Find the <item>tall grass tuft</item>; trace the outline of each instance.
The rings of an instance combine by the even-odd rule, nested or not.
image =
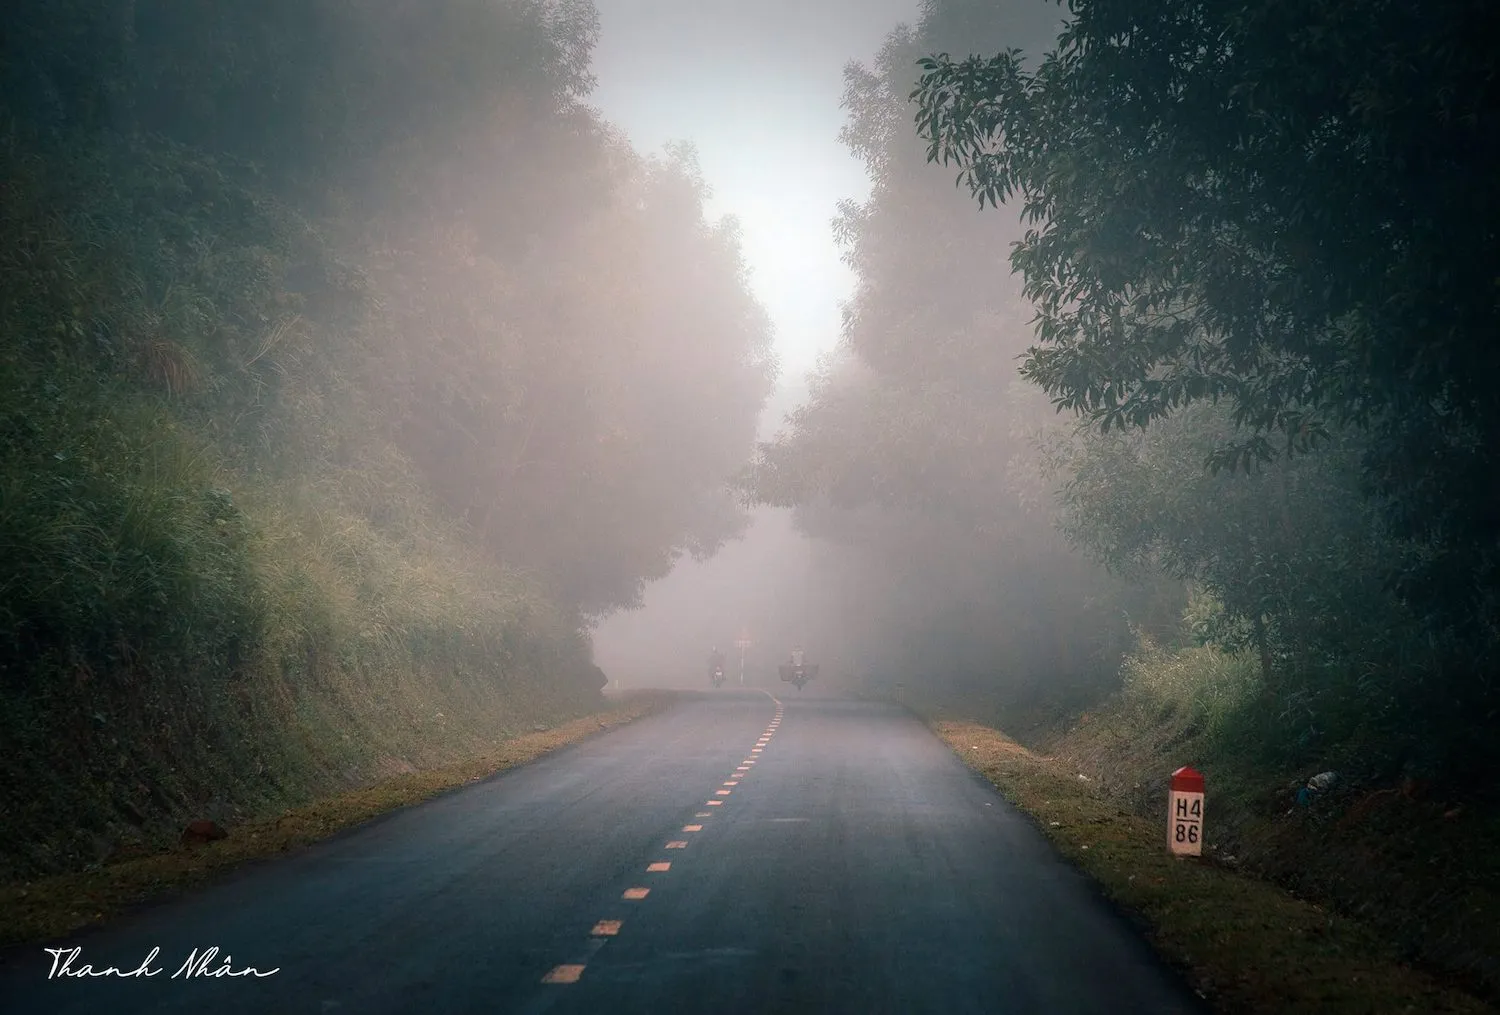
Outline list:
[[[1227,652],[1213,646],[1188,646],[1169,649],[1141,634],[1136,650],[1127,656],[1122,667],[1124,704],[1142,715],[1153,716],[1160,722],[1179,724],[1183,729],[1210,737],[1223,735],[1237,712],[1253,700],[1261,687],[1256,662],[1251,652]]]

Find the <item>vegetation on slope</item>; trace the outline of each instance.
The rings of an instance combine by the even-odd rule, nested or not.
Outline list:
[[[848,69],[846,141],[870,168],[871,200],[845,209],[841,234],[860,283],[847,312],[842,354],[744,480],[754,498],[798,508],[808,532],[842,540],[870,616],[862,647],[914,696],[1044,743],[1085,714],[1110,716],[1055,749],[1093,756],[1082,770],[1131,780],[1116,802],[1156,817],[1166,770],[1201,762],[1217,787],[1220,845],[1250,869],[1369,924],[1393,949],[1493,995],[1490,897],[1472,889],[1493,873],[1497,697],[1496,351],[1496,98],[1490,57],[1497,22],[1464,0],[1415,11],[1382,2],[1282,4],[1078,0],[1066,6],[928,0],[916,25],[895,30],[875,65]],[[1310,811],[1295,808],[1293,786],[1332,769],[1341,788]],[[912,626],[888,619],[911,605]]]
[[[1201,860],[1172,858],[1164,848],[1163,798],[1149,814],[1127,809],[1119,796],[1093,781],[1107,774],[1116,780],[1158,775],[1164,758],[1136,748],[1134,761],[1149,761],[1143,771],[1109,750],[1079,758],[1072,737],[1056,742],[1057,754],[1031,751],[993,729],[967,721],[936,720],[933,728],[965,761],[992,781],[1010,801],[1029,814],[1062,854],[1090,875],[1108,896],[1136,920],[1159,951],[1182,970],[1217,1012],[1260,1012],[1487,1012],[1494,1008],[1452,983],[1453,961],[1443,963],[1446,978],[1412,966],[1413,960],[1436,957],[1440,949],[1397,947],[1366,923],[1245,873],[1239,858],[1220,849]],[[1222,794],[1212,789],[1210,815],[1234,808]],[[1456,929],[1461,923],[1452,920],[1443,929]]]
[[[1255,655],[1264,696],[1282,719],[1263,731],[1283,753],[1309,759],[1355,741],[1380,758],[1384,775],[1475,782],[1495,760],[1496,662],[1493,489],[1494,304],[1493,275],[1492,224],[1469,213],[1495,200],[1494,147],[1480,129],[1493,107],[1482,35],[1463,35],[1463,2],[1411,20],[1381,4],[1237,10],[1185,0],[1148,12],[1107,0],[1074,4],[1064,30],[965,0],[932,0],[916,28],[895,31],[875,67],[849,69],[847,143],[871,168],[871,200],[847,207],[840,228],[860,285],[847,313],[842,355],[746,478],[752,496],[801,509],[811,532],[846,532],[902,586],[948,581],[958,590],[938,613],[971,616],[920,655],[897,653],[898,667],[973,684],[976,668],[1063,701],[1113,691],[1131,627],[1167,638],[1192,587],[1213,603],[1195,630],[1201,642]],[[958,63],[922,53],[991,44],[1004,55]],[[1391,56],[1374,65],[1340,33],[1345,29]],[[1290,51],[1275,41],[1287,27],[1303,33]],[[860,513],[896,524],[849,524]],[[1019,208],[974,208],[1013,199]]]
[[[0,886],[0,909],[7,917],[0,925],[0,946],[58,940],[80,929],[103,922],[132,907],[161,900],[249,862],[267,859],[330,837],[366,821],[493,776],[587,737],[647,715],[673,701],[670,692],[637,692],[602,710],[552,727],[545,724],[480,749],[455,762],[412,770],[408,762],[369,784],[332,794],[235,826],[226,838],[172,851],[129,848],[104,865]]]
[[[257,816],[408,767],[458,763],[527,728],[597,707],[604,679],[590,659],[586,617],[630,602],[682,552],[708,552],[742,523],[723,480],[748,449],[771,373],[766,320],[749,295],[732,224],[707,222],[691,150],[642,160],[582,103],[596,18],[588,3],[361,5],[319,2],[179,6],[141,0],[25,0],[0,14],[0,594],[0,880],[74,868],[131,845],[167,843],[186,818]],[[673,271],[685,261],[700,275],[687,293]]]

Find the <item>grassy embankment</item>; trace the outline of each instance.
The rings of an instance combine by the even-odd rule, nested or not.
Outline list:
[[[1500,816],[1492,801],[1444,799],[1411,784],[1385,785],[1364,781],[1358,749],[1349,746],[1319,758],[1272,757],[1258,747],[1255,666],[1206,648],[1170,653],[1147,646],[1127,663],[1124,690],[1106,705],[1059,730],[1032,730],[1025,746],[989,726],[958,718],[961,708],[923,707],[936,733],[1037,823],[1051,841],[1140,923],[1165,957],[1182,968],[1219,1010],[1230,1012],[1489,1012],[1500,995],[1500,857]],[[1182,764],[1207,775],[1206,850],[1202,860],[1173,860],[1165,849],[1166,776]],[[1295,803],[1295,786],[1329,768],[1341,774],[1333,790],[1303,807]]]
[[[0,945],[51,940],[105,920],[136,905],[156,900],[202,883],[246,863],[270,858],[331,836],[373,818],[484,779],[600,732],[648,715],[672,699],[666,692],[630,692],[608,709],[551,727],[516,735],[462,761],[390,777],[366,787],[326,796],[276,815],[231,825],[226,839],[197,846],[183,846],[119,858],[93,869],[0,886]]]
[[[339,795],[409,772],[417,788],[486,769],[500,743],[599,710],[602,681],[574,612],[548,598],[538,582],[487,559],[392,440],[369,381],[385,369],[381,351],[400,338],[366,277],[309,222],[254,187],[255,175],[163,141],[89,136],[53,142],[7,135],[0,151],[0,501],[0,884],[33,883],[29,917],[0,920],[9,932],[54,932],[189,875],[168,873],[175,859],[111,862],[173,846],[187,821],[209,818],[240,832],[210,857],[281,848],[265,821],[309,807],[356,820],[375,803]],[[36,879],[73,874],[50,890]]]

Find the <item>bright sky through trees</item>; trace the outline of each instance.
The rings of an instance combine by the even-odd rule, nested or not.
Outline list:
[[[840,198],[866,198],[869,186],[862,167],[836,139],[845,116],[840,106],[843,67],[849,59],[870,60],[893,23],[915,19],[917,0],[769,0],[753,4],[723,0],[599,0],[601,35],[592,66],[599,83],[591,100],[627,132],[639,150],[654,151],[669,141],[688,140],[696,145],[703,173],[714,194],[710,212],[739,218],[755,291],[774,321],[783,383],[798,378],[838,341],[841,303],[851,292],[854,276],[841,261],[829,227]]]

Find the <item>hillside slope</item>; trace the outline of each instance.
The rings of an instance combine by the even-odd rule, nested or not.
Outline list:
[[[597,19],[590,4],[395,5],[360,11],[336,0],[168,10],[155,3],[24,0],[0,18],[0,675],[0,881],[80,868],[123,850],[166,845],[190,818],[252,818],[397,772],[464,761],[521,732],[599,707],[604,676],[592,662],[587,619],[633,601],[684,552],[708,552],[742,525],[723,480],[748,451],[772,373],[767,320],[750,295],[733,224],[704,220],[704,187],[689,149],[646,160],[582,102]],[[683,297],[682,264],[693,265],[692,297]]]

